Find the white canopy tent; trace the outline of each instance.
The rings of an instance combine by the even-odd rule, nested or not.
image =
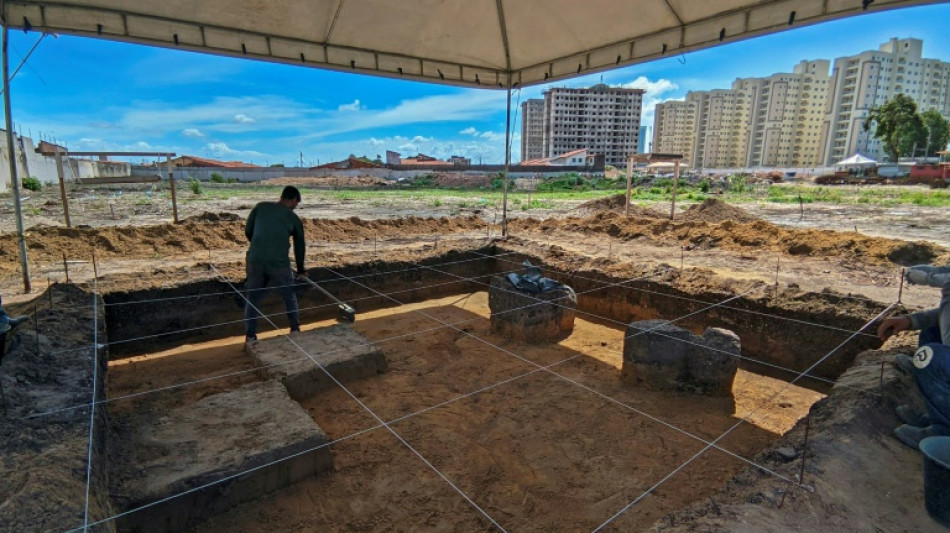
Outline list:
[[[456,85],[508,89],[505,165],[510,161],[511,89],[644,62],[808,24],[870,12],[939,2],[927,0],[573,0],[0,0],[3,28],[3,79],[8,150],[12,151],[13,142],[7,45],[10,28],[85,36],[222,55]],[[15,161],[9,157],[24,285],[28,293],[30,287]],[[504,200],[503,233],[507,232],[507,204]]]
[[[860,154],[856,154],[836,163],[836,166],[846,168],[877,166],[877,162],[874,160]]]
[[[2,2],[7,27],[77,35],[378,75],[426,80],[431,82],[500,88],[523,86],[624,66],[813,23],[868,12],[928,3],[932,0],[546,0],[11,0]]]

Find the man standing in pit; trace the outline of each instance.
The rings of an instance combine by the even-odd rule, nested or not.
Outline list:
[[[304,230],[301,221],[294,211],[302,199],[297,187],[288,186],[283,189],[279,202],[259,202],[252,210],[247,220],[245,233],[250,243],[246,258],[246,285],[247,300],[245,307],[246,341],[255,341],[260,301],[267,286],[272,283],[284,299],[291,333],[299,331],[298,305],[294,290],[295,278],[306,277],[304,268],[305,250]],[[291,238],[293,239],[296,276],[291,268],[288,256]]]

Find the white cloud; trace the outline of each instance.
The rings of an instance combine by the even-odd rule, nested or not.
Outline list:
[[[182,131],[182,135],[186,137],[196,138],[200,138],[205,136],[199,129],[195,128],[187,128]]]
[[[665,94],[679,90],[679,85],[669,80],[662,78],[652,81],[644,76],[640,76],[631,82],[615,85],[624,88],[637,88],[645,90],[643,101],[641,108],[641,125],[653,127],[655,108],[657,104],[667,100],[673,99],[673,95],[662,96]]]
[[[502,141],[506,138],[504,132],[480,131],[471,126],[458,132],[463,135],[469,135],[473,137],[479,138],[494,142]]]
[[[343,104],[339,105],[337,110],[341,112],[354,112],[363,109],[359,99],[355,99],[352,103],[348,104]]]
[[[653,81],[644,76],[640,76],[631,82],[622,84],[619,87],[626,88],[631,88],[644,89],[647,95],[657,95],[680,88],[677,84],[669,80],[663,78]]]
[[[234,122],[245,124],[248,124],[256,122],[256,120],[244,114],[237,114],[233,116]]]
[[[398,146],[398,150],[406,152],[417,153],[419,152],[418,146],[412,143],[406,143]]]
[[[235,150],[228,146],[225,142],[217,141],[206,143],[204,149],[218,157],[224,157],[238,159],[275,159],[273,156],[252,150]]]

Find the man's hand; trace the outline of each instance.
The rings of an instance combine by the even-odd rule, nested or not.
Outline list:
[[[305,283],[310,281],[309,277],[305,271],[302,271],[295,273],[295,277],[294,275],[296,281]]]
[[[877,332],[878,337],[883,341],[900,332],[910,329],[912,325],[909,316],[904,315],[889,318],[880,323]]]

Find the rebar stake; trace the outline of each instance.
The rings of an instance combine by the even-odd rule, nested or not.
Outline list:
[[[883,403],[884,395],[884,380],[883,382],[885,368],[887,361],[885,360],[881,362],[881,368],[879,382],[879,389],[880,399]]]
[[[806,415],[805,424],[805,431],[802,448],[802,457],[799,478],[798,480],[800,485],[802,485],[804,480],[805,466],[806,457],[807,453],[807,448],[810,426],[810,415]]]
[[[905,268],[901,267],[901,272],[899,284],[899,292],[897,302],[900,303],[902,302],[902,294],[904,282],[905,272]]]
[[[94,277],[97,281],[98,279],[98,274],[96,258],[94,250],[91,253],[94,272]]]
[[[779,282],[780,261],[780,257],[781,256],[777,257],[776,267],[775,278],[775,285],[777,289]]]
[[[65,275],[66,279],[66,283],[70,282],[69,276],[68,265],[66,255],[64,251],[63,256],[63,262]]]

